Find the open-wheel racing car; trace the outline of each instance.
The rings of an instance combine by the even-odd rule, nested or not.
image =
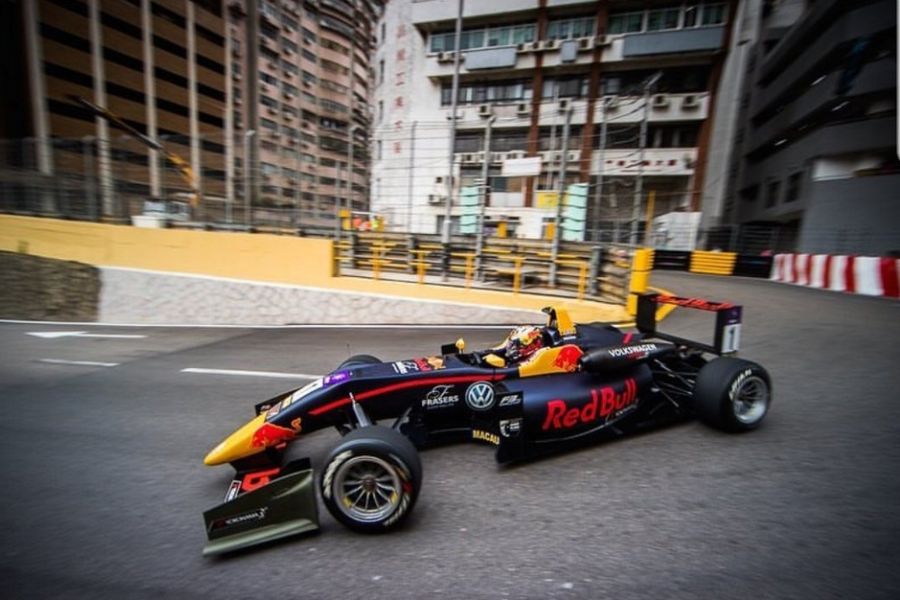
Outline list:
[[[209,541],[204,554],[227,552],[318,529],[316,486],[327,509],[340,523],[360,532],[382,532],[399,526],[413,509],[422,484],[422,466],[416,449],[439,443],[473,439],[495,446],[498,463],[520,461],[608,437],[631,433],[695,417],[719,429],[741,433],[759,426],[771,404],[771,378],[759,364],[733,357],[740,338],[741,306],[652,294],[638,297],[637,333],[626,333],[606,324],[574,325],[565,309],[548,307],[546,327],[517,327],[499,347],[466,353],[463,340],[442,347],[441,355],[386,363],[369,355],[352,356],[326,377],[256,405],[257,416],[215,447],[205,458],[206,465],[231,463],[237,472],[226,493],[225,502],[204,514]],[[656,309],[661,302],[715,312],[715,341],[711,346],[656,331]],[[332,426],[342,434],[316,479],[308,458],[282,463],[286,446],[304,434]],[[391,419],[390,427],[375,423]]]

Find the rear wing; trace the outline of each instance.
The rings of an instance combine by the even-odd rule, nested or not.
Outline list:
[[[742,306],[729,303],[716,302],[695,298],[687,298],[654,293],[638,295],[636,322],[637,329],[644,335],[699,349],[719,355],[736,354],[739,348],[742,310]],[[656,311],[659,304],[666,304],[714,312],[716,316],[713,346],[663,333],[657,331]]]

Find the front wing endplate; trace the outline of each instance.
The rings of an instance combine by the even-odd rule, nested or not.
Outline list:
[[[208,542],[202,551],[204,556],[226,553],[299,534],[318,531],[319,527],[313,469],[304,469],[279,477],[264,485],[204,512]]]

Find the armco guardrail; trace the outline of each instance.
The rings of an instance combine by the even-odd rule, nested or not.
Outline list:
[[[464,285],[489,283],[492,287],[508,288],[515,292],[528,288],[543,293],[562,293],[580,298],[588,298],[621,304],[625,302],[630,274],[630,249],[594,245],[586,243],[562,243],[556,258],[556,281],[551,283],[552,246],[548,241],[494,238],[487,239],[480,257],[475,252],[475,239],[455,235],[446,246],[437,235],[399,234],[380,232],[348,232],[336,247],[336,263],[342,273],[379,278],[391,273],[415,276],[416,281],[423,283],[426,277],[441,275],[446,260],[450,274],[461,279]]]

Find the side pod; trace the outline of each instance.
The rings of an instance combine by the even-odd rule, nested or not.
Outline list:
[[[208,542],[202,551],[204,556],[226,553],[299,534],[318,531],[319,527],[313,470],[305,459],[288,465],[282,470],[285,474],[204,512]],[[229,498],[247,476],[239,474],[229,491]]]

